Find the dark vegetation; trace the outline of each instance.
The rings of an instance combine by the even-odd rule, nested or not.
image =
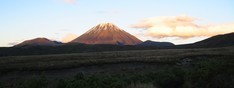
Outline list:
[[[83,73],[78,73],[77,75],[70,79],[62,79],[50,80],[45,77],[42,74],[41,76],[37,78],[33,78],[20,82],[13,84],[7,87],[11,88],[66,88],[233,88],[234,86],[233,84],[234,80],[234,71],[232,67],[234,66],[234,59],[233,58],[223,57],[222,58],[208,59],[204,60],[194,63],[191,67],[183,66],[173,66],[170,68],[154,71],[147,73],[140,74],[138,73],[133,73],[111,74],[98,74],[86,75]],[[3,83],[1,88],[6,88]]]
[[[0,88],[68,88],[233,88],[234,78],[234,68],[233,70],[234,62],[234,57],[233,55],[234,51],[234,47],[226,47],[224,48],[217,48],[195,49],[172,49],[150,50],[121,51],[105,52],[83,53],[70,54],[52,55],[44,55],[22,56],[0,57],[0,70],[1,74],[0,79]],[[67,78],[60,77],[54,78],[48,75],[48,71],[61,70],[81,67],[89,69],[88,66],[98,66],[94,68],[96,68],[109,63],[108,67],[114,70],[105,70],[101,72],[94,72],[82,71],[78,73],[74,76]],[[138,68],[139,64],[135,64],[133,69],[127,67],[129,66],[115,67],[111,64],[118,64],[119,63],[124,63],[128,64],[133,63],[144,63],[145,67],[139,67]],[[22,74],[26,74],[26,76],[22,78],[19,77],[13,78],[11,76],[15,72]],[[41,75],[29,76],[32,72],[37,73]],[[11,79],[3,79],[9,75]],[[121,70],[113,71],[117,68],[122,68]],[[100,67],[100,69],[104,69],[107,67]],[[149,65],[155,65],[153,66],[146,66]]]
[[[64,54],[54,55],[42,55],[22,56],[21,56],[0,57],[0,70],[1,72],[6,71],[13,71],[18,70],[22,71],[27,70],[42,70],[61,69],[72,68],[82,66],[96,64],[117,63],[137,62],[154,63],[162,63],[171,64],[175,63],[181,59],[181,58],[197,56],[205,56],[214,57],[232,55],[234,52],[234,47],[227,47],[223,48],[219,48],[201,49],[171,49],[151,50],[145,50],[125,51],[101,52],[85,53]]]

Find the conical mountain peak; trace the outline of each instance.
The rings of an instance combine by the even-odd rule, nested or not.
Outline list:
[[[100,24],[99,24],[95,26],[85,33],[72,41],[71,42],[90,44],[114,44],[129,45],[133,45],[141,43],[142,41],[138,39],[134,36],[126,32],[115,25],[111,23],[102,23]]]

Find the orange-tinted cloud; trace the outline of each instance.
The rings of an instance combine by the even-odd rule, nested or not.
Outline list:
[[[202,25],[196,24],[197,18],[190,17],[185,15],[180,15],[182,16],[174,16],[156,17],[146,19],[138,23],[139,24],[132,25],[133,28],[142,28],[146,30],[145,35],[148,36],[160,38],[165,37],[173,37],[188,38],[202,36],[206,36],[206,37],[215,35],[219,34],[223,34],[227,33],[234,32],[234,23],[215,24],[213,25]]]
[[[62,42],[66,43],[69,42],[78,37],[78,35],[70,33],[70,34],[65,35],[62,39]]]

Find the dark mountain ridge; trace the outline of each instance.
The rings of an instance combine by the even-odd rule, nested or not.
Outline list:
[[[170,42],[157,42],[149,40],[146,41],[136,45],[141,46],[150,46],[163,47],[170,46],[174,46],[174,44]]]
[[[231,33],[223,34],[222,34],[214,36],[211,37],[200,41],[194,43],[181,45],[177,45],[177,46],[171,48],[208,48],[223,47],[234,46],[234,32]]]
[[[234,47],[234,32],[232,33],[231,33],[219,35],[214,36],[198,42],[190,44],[180,45],[173,45],[172,43],[166,42],[160,42],[146,41],[140,44],[136,45],[127,45],[107,44],[86,44],[74,42],[63,44],[60,42],[52,41],[48,39],[44,38],[38,38],[30,40],[25,41],[13,47],[4,47],[0,48],[0,57],[7,56],[29,55],[37,55],[52,54],[56,54],[75,53],[79,53],[94,52],[113,51],[117,51],[136,50],[143,50],[162,49],[171,49],[175,48],[179,49],[192,48],[207,48],[226,47]]]
[[[214,36],[204,40],[197,42],[191,45],[194,45],[192,46],[207,47],[221,47],[230,46],[234,45],[234,32],[231,33],[219,35]]]

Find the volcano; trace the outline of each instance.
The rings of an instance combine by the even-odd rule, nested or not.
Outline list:
[[[88,31],[77,38],[71,41],[70,43],[76,43],[93,44],[106,44],[123,45],[135,45],[143,42],[134,36],[126,32],[115,25],[111,23],[101,23],[103,24],[99,24],[92,28]]]
[[[27,40],[19,44],[15,45],[15,47],[26,46],[55,46],[63,44],[61,42],[53,41],[50,40],[46,38],[34,38],[36,39]]]

